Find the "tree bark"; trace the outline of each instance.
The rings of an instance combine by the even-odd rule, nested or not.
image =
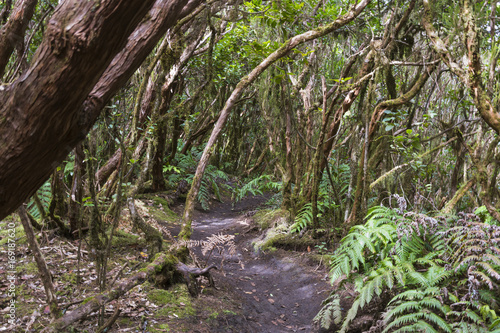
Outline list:
[[[16,3],[12,13],[7,23],[0,30],[0,80],[4,73],[10,57],[16,46],[24,43],[24,34],[33,15],[38,1],[36,0],[18,0]],[[10,4],[6,4],[7,8]]]
[[[33,63],[23,75],[10,85],[0,87],[0,185],[0,220],[14,210],[40,187],[52,171],[87,133],[105,104],[117,89],[123,85],[149,53],[164,32],[180,18],[188,13],[201,0],[156,0],[109,0],[100,2],[68,0],[59,5],[49,23],[45,36],[34,57]]]

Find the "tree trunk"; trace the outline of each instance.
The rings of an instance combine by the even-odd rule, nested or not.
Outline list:
[[[78,231],[81,226],[81,214],[82,196],[83,198],[82,189],[83,188],[82,181],[84,153],[81,144],[78,144],[75,148],[74,154],[75,158],[73,176],[71,192],[69,200],[69,215],[70,232]]]
[[[198,0],[157,0],[156,5],[154,0],[113,0],[101,1],[98,6],[92,1],[67,0],[60,4],[49,22],[45,36],[34,57],[32,65],[19,79],[7,86],[0,86],[0,183],[0,220],[14,210],[40,187],[53,170],[87,133],[107,101],[127,80],[149,53],[164,32],[191,9]],[[150,20],[144,20],[147,14]]]
[[[36,0],[17,0],[13,12],[8,21],[0,30],[0,80],[3,76],[10,57],[16,46],[24,44],[24,34],[33,15],[38,1]],[[10,5],[6,3],[6,7],[10,7]]]
[[[51,314],[54,319],[60,317],[61,313],[57,303],[57,299],[52,281],[52,276],[49,270],[41,252],[29,218],[28,217],[26,210],[24,206],[20,206],[18,213],[26,235],[29,248],[33,255],[39,271],[42,282],[43,283],[47,298],[47,302],[50,307]]]

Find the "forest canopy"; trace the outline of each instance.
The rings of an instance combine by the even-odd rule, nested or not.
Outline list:
[[[151,245],[163,241],[161,232],[138,217],[133,202],[142,193],[166,193],[185,202],[178,239],[190,240],[195,205],[206,210],[228,190],[235,202],[248,195],[265,194],[272,198],[272,204],[290,213],[292,223],[287,231],[292,235],[325,236],[331,249],[340,246],[332,266],[333,283],[355,271],[371,281],[381,276],[418,290],[417,274],[423,269],[429,282],[431,266],[434,280],[414,293],[384,302],[394,305],[384,324],[386,331],[400,328],[409,308],[394,310],[412,300],[421,308],[432,307],[424,299],[438,300],[438,283],[449,278],[441,261],[447,255],[455,260],[455,271],[478,279],[474,289],[497,290],[500,261],[497,251],[500,195],[497,179],[500,169],[499,37],[498,28],[500,10],[496,1],[446,0],[330,0],[229,1],[173,0],[85,1],[67,0],[1,0],[0,13],[0,220],[19,209],[36,228],[46,223],[66,237],[75,239],[84,227],[91,233],[105,233],[102,220],[117,220],[126,208]],[[470,228],[477,226],[492,247],[479,259],[465,259],[472,251],[457,247],[457,238],[473,237],[457,227]],[[363,286],[373,292],[353,305],[361,308],[385,287],[381,281]],[[419,227],[402,237],[403,228],[416,224],[442,234],[439,240],[422,236]],[[346,332],[357,311],[353,311],[337,323]],[[430,326],[451,332],[452,324],[426,319]],[[325,318],[340,301],[336,293],[322,313]],[[498,317],[483,315],[483,324],[498,329]],[[96,237],[92,246],[106,249],[104,238]],[[386,263],[384,273],[364,265]],[[428,258],[425,246],[442,254]],[[492,296],[480,306],[496,303],[498,296]],[[478,323],[455,314],[457,322]],[[375,259],[363,256],[367,253],[384,253]],[[462,295],[462,302],[473,302],[472,297]],[[419,260],[407,256],[410,249]],[[399,269],[389,272],[389,264]]]

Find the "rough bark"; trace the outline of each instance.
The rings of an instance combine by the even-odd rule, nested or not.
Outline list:
[[[97,6],[95,2],[70,0],[60,3],[48,25],[45,36],[35,55],[32,65],[22,76],[10,85],[0,87],[0,185],[0,219],[4,218],[40,187],[52,171],[76,144],[84,138],[105,104],[118,88],[123,85],[149,53],[164,32],[182,16],[188,13],[199,0],[172,0],[168,1],[138,0],[113,0],[101,1]]]
[[[214,149],[214,145],[220,134],[224,126],[231,111],[247,87],[255,81],[266,69],[299,45],[311,40],[321,37],[336,30],[354,20],[372,0],[363,0],[353,7],[344,15],[329,24],[293,37],[286,41],[282,46],[272,53],[250,72],[248,75],[241,79],[226,102],[222,110],[204,150],[193,179],[192,186],[186,199],[186,203],[183,218],[182,228],[178,238],[189,239],[191,235],[191,229],[192,215],[194,208],[196,198],[200,187],[203,175]]]
[[[0,30],[0,80],[4,73],[10,57],[16,46],[24,43],[24,34],[33,15],[38,1],[36,0],[18,0],[16,3],[11,16],[8,21]]]

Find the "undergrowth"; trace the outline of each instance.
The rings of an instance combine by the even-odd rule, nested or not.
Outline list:
[[[222,196],[221,191],[224,190],[233,191],[226,183],[229,179],[229,176],[224,172],[213,165],[209,165],[204,172],[197,198],[197,200],[201,205],[204,210],[209,210],[212,196],[219,201],[222,201]],[[188,154],[180,156],[174,165],[166,165],[163,169],[164,173],[168,173],[167,180],[168,186],[173,188],[182,180],[186,180],[190,186],[191,185],[197,165],[204,149],[195,146]]]
[[[341,333],[348,331],[355,318],[376,299],[383,304],[379,309],[383,314],[373,315],[373,328],[383,322],[383,332],[491,332],[500,333],[500,323],[499,312],[500,292],[498,284],[500,280],[500,227],[483,222],[477,215],[461,213],[457,217],[448,218],[404,211],[405,201],[398,197],[401,206],[397,209],[380,206],[369,209],[365,224],[352,227],[331,258],[331,279],[338,287],[326,301],[315,319],[317,323],[326,328],[334,324]],[[342,309],[339,294],[346,283],[354,283],[356,295],[349,309]]]

